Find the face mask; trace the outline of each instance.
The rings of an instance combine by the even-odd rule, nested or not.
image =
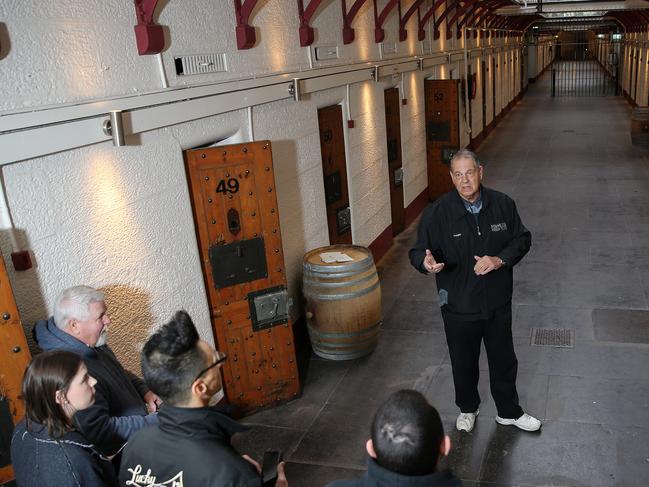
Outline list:
[[[218,404],[224,397],[224,390],[222,386],[210,399],[208,405],[210,406],[214,406]]]

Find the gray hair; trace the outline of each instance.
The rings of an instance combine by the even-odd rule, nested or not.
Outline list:
[[[477,156],[474,152],[467,149],[459,149],[453,156],[450,162],[450,168],[456,160],[461,159],[467,159],[472,160],[477,169],[481,164]]]
[[[89,319],[89,307],[91,303],[105,301],[105,297],[103,293],[91,287],[82,285],[68,288],[60,293],[55,302],[53,315],[55,324],[60,329],[66,329],[71,319],[84,320]]]

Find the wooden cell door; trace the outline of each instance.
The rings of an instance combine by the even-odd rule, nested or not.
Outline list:
[[[0,418],[0,484],[10,481],[14,476],[9,455],[9,451],[14,425],[21,420],[24,414],[24,405],[21,398],[21,386],[24,372],[31,358],[6,269],[4,260],[0,255]]]
[[[393,236],[397,235],[403,231],[405,227],[405,215],[403,191],[403,177],[400,124],[400,102],[399,91],[396,87],[384,91],[387,143],[388,167],[388,173],[390,185],[390,196],[392,223],[392,230]]]
[[[222,369],[227,400],[248,412],[293,398],[300,392],[292,325],[288,312],[287,287],[270,141],[262,141],[211,148],[188,150],[185,154],[201,260],[209,302],[212,327],[218,349],[228,354]]]
[[[425,104],[427,153],[428,189],[430,201],[435,199],[454,188],[449,173],[450,160],[459,147],[459,133],[458,80],[425,80]]]
[[[342,108],[340,104],[318,109],[318,117],[326,206],[330,245],[352,244],[351,215],[349,200],[348,183],[345,154]]]

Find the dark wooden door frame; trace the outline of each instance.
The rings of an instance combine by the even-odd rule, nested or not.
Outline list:
[[[386,135],[389,183],[390,191],[390,199],[392,227],[392,234],[395,236],[402,232],[405,228],[404,187],[403,189],[402,168],[403,162],[402,157],[401,134],[400,102],[399,89],[395,87],[384,90],[385,117],[386,119]],[[401,179],[397,183],[397,174],[401,172]]]
[[[322,162],[323,177],[325,188],[325,203],[327,210],[327,221],[330,245],[343,244],[351,244],[353,240],[351,205],[349,190],[348,170],[345,149],[345,132],[343,124],[343,111],[340,103],[318,109],[318,121]]]

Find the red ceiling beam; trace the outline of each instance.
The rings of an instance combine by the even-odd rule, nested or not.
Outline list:
[[[406,25],[411,16],[417,11],[418,13],[420,5],[425,1],[423,0],[415,0],[409,9],[408,9],[403,17],[400,17],[399,30],[399,40],[403,42],[407,39],[407,34]]]
[[[481,2],[478,0],[467,0],[463,6],[455,12],[455,16],[450,20],[449,25],[452,26],[457,22],[456,32],[459,40],[462,36],[462,27]],[[446,38],[450,39],[448,30],[446,33]],[[462,16],[461,21],[459,18],[460,14]]]
[[[445,3],[445,0],[437,0],[425,14],[420,20],[419,26],[420,36],[423,31],[425,37],[424,27],[432,15],[433,19],[433,23],[434,29],[433,38],[438,39],[440,35],[438,28],[438,24],[435,15],[436,10],[443,4]]]
[[[314,41],[314,30],[310,25],[311,20],[322,0],[311,0],[305,9],[304,4],[304,0],[297,0],[298,12],[299,22],[300,20],[299,32],[300,46],[305,47],[311,45]]]
[[[457,39],[460,39],[462,36],[461,26],[463,25],[470,13],[475,7],[474,7],[478,2],[478,0],[466,0],[465,5],[461,6],[458,1],[457,3],[458,7],[453,18],[449,22],[449,26],[456,24],[456,29]],[[449,39],[450,28],[447,31],[447,39]],[[460,24],[460,15],[461,17],[462,22]]]
[[[399,2],[400,4],[400,0],[389,0],[385,7],[383,9],[379,15],[378,8],[377,4],[378,0],[373,0],[374,9],[375,29],[375,42],[378,43],[382,42],[384,40],[385,34],[383,27],[385,21],[390,13]]]
[[[471,21],[474,27],[481,28],[484,19],[495,10],[501,6],[510,3],[505,0],[499,0],[495,2],[484,1],[479,7],[480,15],[478,15],[478,10],[476,10],[474,17]],[[480,31],[480,37],[484,37],[484,31]],[[473,33],[476,38],[477,31]]]
[[[495,1],[485,1],[479,8],[483,10],[480,15],[477,19],[472,19],[472,23],[473,27],[480,28],[482,27],[482,22],[489,14],[494,12],[501,7],[511,3],[507,0],[497,0]],[[480,37],[484,37],[485,33],[484,31],[480,31]],[[474,31],[474,38],[477,37],[477,31]]]
[[[343,21],[343,44],[349,44],[354,41],[355,36],[354,31],[351,25],[354,18],[366,0],[356,0],[349,11],[347,11],[346,6],[346,0],[341,0],[342,7]]]
[[[458,17],[465,12],[463,8],[460,4],[459,0],[455,0],[449,10],[453,9],[454,13],[453,17],[449,21],[447,18],[446,32],[446,36],[447,40],[452,38],[452,30],[453,26],[457,20]]]
[[[419,18],[418,27],[418,40],[422,42],[425,38],[426,32],[425,27],[431,16],[433,20],[433,25],[435,22],[435,6],[433,5],[423,16]]]
[[[420,9],[417,10],[418,22],[417,20],[418,30],[418,40],[423,41],[426,36],[426,30],[425,28],[427,23],[431,16],[433,17],[433,23],[435,19],[434,16],[434,12],[431,7],[425,14],[422,18],[421,14]]]
[[[237,46],[239,50],[252,48],[256,41],[255,28],[249,25],[249,18],[258,0],[245,0],[242,4],[241,0],[234,0],[236,22],[237,20],[236,33]]]
[[[148,55],[161,53],[164,48],[164,34],[162,26],[155,23],[153,19],[154,12],[159,0],[134,0],[135,11],[138,24],[134,28],[137,48],[139,55]]]
[[[488,28],[495,29],[502,29],[505,24],[507,20],[507,17],[498,15],[494,15],[494,17],[490,20],[488,24]],[[502,37],[502,33],[498,31],[495,32],[495,37]]]
[[[458,24],[457,28],[459,32],[462,27],[466,25],[466,27],[471,27],[471,23],[475,17],[478,12],[485,8],[485,4],[479,0],[472,4],[473,8],[464,16]],[[473,33],[476,34],[476,32]]]
[[[435,34],[435,38],[439,38],[439,28],[441,24],[445,19],[448,24],[448,15],[449,9],[448,5],[447,0],[442,1],[445,5],[445,9],[442,14],[436,21],[434,27]]]
[[[503,0],[495,2],[485,2],[486,8],[480,15],[477,20],[474,21],[474,25],[477,27],[482,27],[490,19],[496,15],[494,11],[501,7],[500,6],[508,4],[509,2]],[[484,34],[484,30],[481,34],[481,38]],[[489,35],[489,32],[486,33]]]

